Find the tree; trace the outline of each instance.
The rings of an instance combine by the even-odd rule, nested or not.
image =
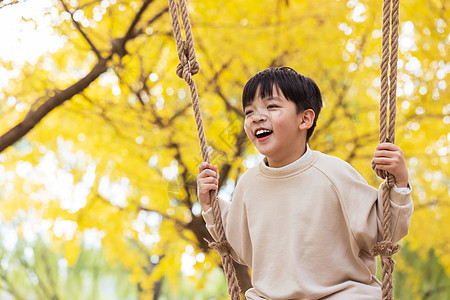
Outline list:
[[[409,251],[408,247],[404,247],[402,250],[402,255],[400,259],[405,261],[401,264],[405,267],[396,273],[395,280],[398,286],[405,287],[396,290],[396,297],[399,299],[425,299],[429,300],[434,299],[444,299],[450,295],[450,278],[448,277],[448,273],[441,265],[433,250],[431,250],[425,255],[418,255],[418,253]],[[418,271],[423,275],[419,278],[413,274]]]
[[[43,236],[36,235],[32,238],[18,237],[15,243],[0,249],[1,266],[0,271],[0,295],[1,299],[9,299],[9,295],[16,299],[103,299],[135,299],[137,294],[137,286],[130,283],[127,279],[128,273],[119,265],[112,266],[106,262],[102,255],[101,250],[86,244],[82,246],[78,260],[74,265],[69,266],[63,254],[51,249]],[[9,228],[10,235],[13,228]]]
[[[58,218],[76,223],[75,235],[67,243],[72,250],[65,253],[70,264],[77,262],[81,232],[94,228],[103,232],[102,243],[107,261],[118,261],[131,272],[132,281],[139,284],[141,298],[154,294],[157,282],[164,276],[165,285],[177,287],[182,255],[189,245],[193,246],[192,258],[206,252],[205,259],[196,260],[195,269],[208,271],[218,264],[218,256],[209,250],[203,238],[208,238],[196,199],[196,171],[201,159],[186,86],[175,74],[177,58],[165,0],[132,1],[59,1],[48,13],[53,20],[52,28],[67,41],[57,52],[44,55],[35,65],[27,64],[0,94],[1,103],[0,170],[4,177],[0,203],[3,221],[8,222],[18,214],[38,217],[55,223]],[[373,185],[380,183],[370,169],[370,159],[377,140],[377,118],[379,83],[381,4],[370,1],[341,1],[196,1],[189,4],[198,57],[202,70],[196,77],[211,156],[220,171],[221,195],[225,197],[231,193],[240,174],[258,158],[242,130],[242,113],[239,102],[243,85],[255,72],[270,66],[289,65],[315,79],[321,88],[326,103],[310,146],[350,161]],[[445,270],[450,271],[449,238],[439,229],[448,226],[449,136],[443,128],[450,123],[446,78],[449,71],[447,62],[449,13],[443,1],[413,1],[401,6],[399,82],[399,108],[397,140],[408,159],[416,206],[408,242],[411,250],[426,253],[433,248]],[[3,69],[14,70],[20,67],[2,61]],[[50,182],[70,182],[59,190]],[[242,275],[248,287],[248,275],[244,269]],[[198,288],[202,288],[203,280],[197,280]]]

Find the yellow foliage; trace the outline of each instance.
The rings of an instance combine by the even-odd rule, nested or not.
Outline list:
[[[73,266],[77,261],[81,251],[79,244],[78,246],[78,241],[74,240],[76,241],[70,241],[65,244],[64,249],[64,256],[67,261],[69,265],[69,266]]]
[[[153,22],[148,22],[168,5],[166,1],[156,0],[145,11],[133,32],[138,36],[126,43],[124,56],[115,55],[108,62],[108,70],[72,98],[50,112],[20,141],[0,154],[0,209],[2,222],[11,222],[24,215],[51,221],[69,221],[77,224],[74,234],[56,238],[51,228],[54,247],[61,248],[70,264],[75,263],[80,252],[80,242],[85,231],[94,228],[102,234],[101,243],[109,264],[120,264],[130,271],[130,280],[142,286],[145,297],[151,297],[153,283],[162,278],[173,289],[177,289],[182,260],[187,245],[194,245],[195,253],[203,251],[205,233],[196,227],[200,212],[196,197],[196,174],[201,158],[188,87],[174,74],[178,61],[167,11]],[[269,66],[288,65],[315,79],[321,88],[325,105],[310,144],[312,148],[346,159],[374,186],[381,184],[370,168],[371,157],[378,140],[378,117],[381,3],[370,1],[199,1],[189,2],[192,25],[201,72],[194,77],[199,91],[206,136],[211,149],[211,160],[222,170],[231,169],[222,179],[231,186],[246,169],[246,158],[257,153],[248,140],[238,138],[242,133],[241,93],[243,85],[255,73]],[[450,275],[450,263],[450,227],[449,160],[449,134],[450,114],[448,81],[449,11],[444,9],[444,1],[413,1],[401,5],[397,143],[403,150],[407,159],[416,207],[409,234],[404,242],[423,256],[432,248]],[[70,20],[61,20],[53,25],[55,32],[67,41],[57,52],[44,54],[35,65],[26,64],[0,93],[0,127],[3,133],[23,119],[28,112],[83,78],[99,62],[94,50]],[[113,40],[124,37],[143,1],[110,1],[107,8],[93,0],[68,1],[74,10],[81,9],[90,25],[82,28],[103,58],[108,58]],[[204,261],[193,266],[200,270],[209,270],[221,263],[217,254],[208,252]],[[405,261],[401,269],[411,273],[411,282],[417,280]],[[5,103],[9,96],[24,107]],[[3,61],[0,68],[20,68]],[[202,279],[194,276],[198,289],[202,289]],[[64,9],[57,5],[60,15]]]

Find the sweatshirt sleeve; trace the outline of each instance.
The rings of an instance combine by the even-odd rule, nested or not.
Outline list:
[[[336,187],[349,228],[359,248],[368,252],[376,242],[383,240],[383,231],[382,224],[383,216],[382,193],[385,182],[381,184],[378,190],[370,186],[366,182],[358,172],[349,166],[350,169],[345,170]],[[392,241],[397,242],[402,238],[407,235],[413,210],[413,202],[411,196],[411,188],[405,189],[393,188],[390,190],[391,210],[391,223]]]
[[[383,217],[382,191],[385,183],[381,184],[378,190],[369,185],[360,174],[347,163],[339,160],[327,168],[330,180],[332,181],[346,219],[348,228],[355,241],[358,248],[352,249],[356,252],[360,250],[369,252],[376,243],[383,240],[383,229],[382,225]],[[397,242],[402,238],[407,235],[413,210],[413,202],[411,196],[411,188],[392,188],[390,192],[391,208],[391,221],[392,241]]]
[[[409,227],[411,218],[413,211],[413,201],[411,197],[412,190],[408,185],[408,189],[399,189],[394,186],[390,191],[391,217],[391,224],[392,240],[394,243],[398,241],[408,234]],[[382,195],[385,183],[387,182],[383,182],[380,186],[378,190],[378,198],[376,204],[377,208],[378,222],[377,226],[379,232],[377,241],[381,241],[383,238],[383,234],[382,222],[384,217],[383,212]]]
[[[238,263],[250,266],[251,263],[249,257],[248,252],[251,251],[250,241],[245,210],[243,206],[238,187],[237,187],[233,196],[233,200],[231,203],[220,198],[218,198],[219,202],[219,206],[221,211],[222,221],[224,228],[226,237],[232,247],[231,254],[234,260]],[[218,241],[218,236],[212,208],[207,211],[202,213],[205,221],[207,230],[209,231],[214,240]],[[247,260],[242,258],[247,257]]]
[[[218,234],[216,230],[215,221],[214,216],[212,211],[212,207],[206,211],[203,211],[202,214],[206,224],[206,227],[215,241],[218,241]],[[218,197],[219,205],[222,217],[222,221],[225,228],[226,228],[225,223],[223,216],[228,214],[229,208],[231,204],[230,202],[223,200],[224,199]]]

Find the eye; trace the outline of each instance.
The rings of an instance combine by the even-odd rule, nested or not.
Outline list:
[[[246,116],[250,115],[253,111],[251,110],[246,110],[245,113]]]
[[[266,107],[269,109],[277,108],[280,106],[273,104],[269,105]]]

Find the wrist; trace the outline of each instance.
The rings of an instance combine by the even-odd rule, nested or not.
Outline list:
[[[207,204],[201,204],[202,209],[205,213],[206,212],[211,208],[211,205]]]
[[[398,181],[394,183],[396,184],[395,185],[399,188],[403,188],[408,187],[408,181],[404,182],[406,181]]]

